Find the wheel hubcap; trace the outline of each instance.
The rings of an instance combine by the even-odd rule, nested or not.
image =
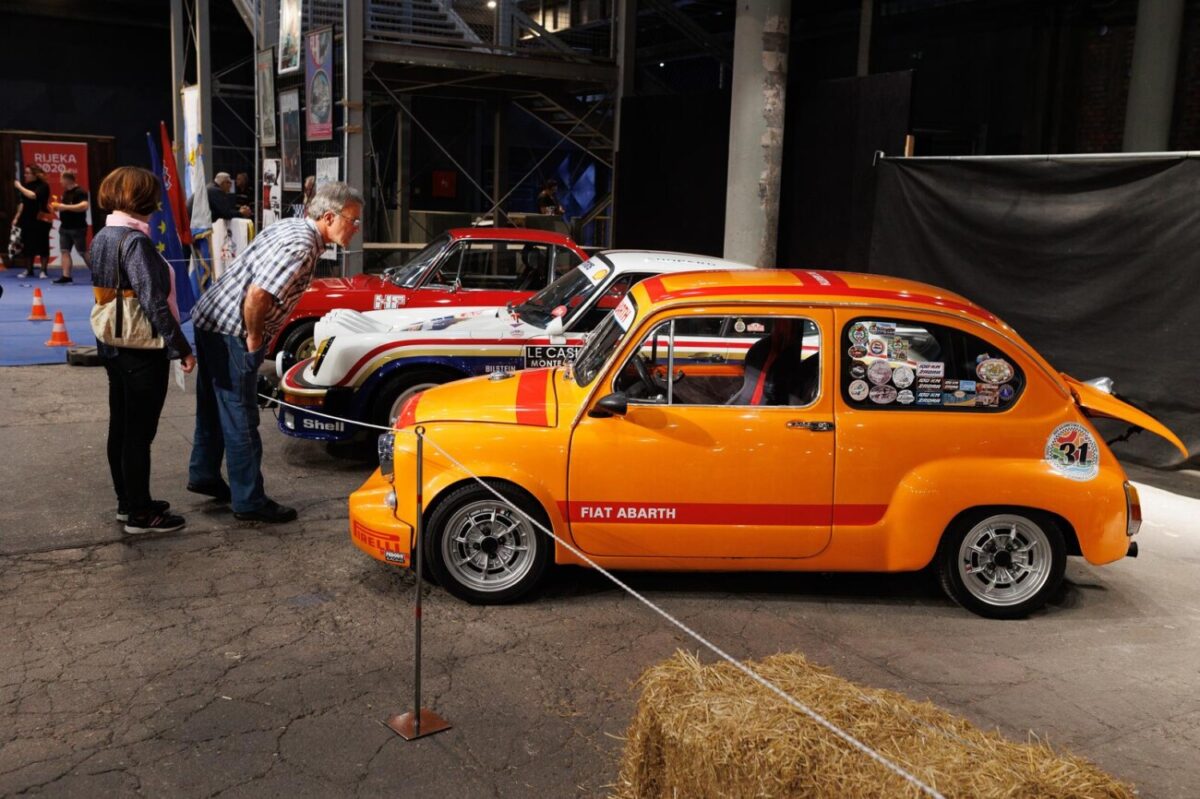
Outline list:
[[[466,505],[451,516],[441,542],[441,554],[447,569],[458,583],[478,591],[491,592],[504,590],[520,582],[532,568],[537,545],[531,526],[511,508],[493,501],[481,501]]]
[[[1026,601],[1044,587],[1050,575],[1053,555],[1049,540],[1040,526],[1025,517],[1012,515],[989,517],[973,527],[964,538],[959,551],[958,570],[966,589],[979,600],[995,606],[1011,606]]]
[[[295,355],[296,361],[301,361],[314,357],[316,349],[314,339],[310,337],[305,340],[297,347]]]

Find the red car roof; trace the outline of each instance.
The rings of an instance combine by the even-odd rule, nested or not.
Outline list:
[[[580,250],[569,236],[549,231],[526,228],[496,227],[465,227],[448,229],[445,233],[451,236],[452,240],[471,239],[500,240],[517,240],[551,244],[560,244],[569,246],[573,249]]]

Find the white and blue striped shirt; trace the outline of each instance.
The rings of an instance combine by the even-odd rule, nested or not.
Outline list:
[[[200,298],[192,312],[195,328],[235,336],[244,336],[246,332],[243,314],[243,305],[249,286],[253,284],[272,295],[276,301],[265,317],[264,340],[270,342],[310,283],[317,259],[324,250],[324,242],[314,222],[308,218],[277,221],[260,233],[211,287]]]

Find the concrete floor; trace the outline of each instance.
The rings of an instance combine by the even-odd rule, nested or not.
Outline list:
[[[410,706],[412,577],[376,564],[351,546],[345,530],[346,496],[373,467],[352,453],[285,438],[264,420],[268,493],[302,509],[300,522],[271,529],[235,522],[225,509],[184,492],[193,400],[172,388],[156,444],[155,491],[189,517],[181,533],[128,541],[112,520],[113,504],[104,458],[106,411],[102,370],[56,366],[0,369],[0,486],[0,795],[295,796],[602,796],[616,775],[621,736],[637,698],[632,683],[643,669],[694,644],[592,572],[561,570],[538,601],[513,607],[475,609],[430,588],[425,605],[425,703],[453,722],[453,731],[408,744],[381,726],[380,719]],[[985,622],[952,605],[924,575],[628,575],[633,585],[732,654],[749,659],[795,650],[851,679],[930,701],[1021,740],[1031,732],[1092,759],[1151,798],[1196,796],[1200,774],[1200,602],[1195,589],[1200,546],[1195,524],[1197,502],[1146,488],[1142,557],[1099,569],[1072,559],[1064,588],[1047,610],[1019,623]],[[1200,493],[1195,475],[1172,475],[1166,482],[1185,493]]]

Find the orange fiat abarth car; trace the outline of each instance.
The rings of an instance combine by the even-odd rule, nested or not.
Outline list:
[[[1089,419],[1113,417],[1154,432],[1186,452],[1181,441],[1158,421],[1098,388],[1059,373],[1007,324],[967,299],[924,284],[880,276],[819,271],[760,270],[662,275],[639,283],[595,331],[571,366],[496,374],[457,382],[413,396],[380,444],[380,469],[349,499],[352,542],[375,559],[407,568],[418,551],[448,592],[474,603],[508,603],[529,593],[554,563],[587,565],[564,541],[604,568],[654,570],[916,571],[934,564],[949,596],[974,613],[993,618],[1018,618],[1042,606],[1060,583],[1071,554],[1101,565],[1135,553],[1140,514],[1137,492]],[[416,426],[424,429],[422,541],[415,541]],[[476,475],[562,541],[557,543],[476,481]]]

